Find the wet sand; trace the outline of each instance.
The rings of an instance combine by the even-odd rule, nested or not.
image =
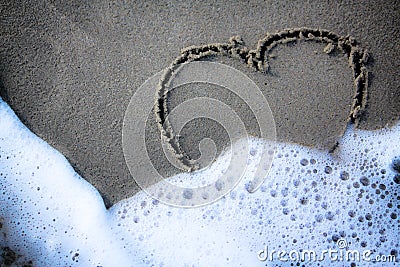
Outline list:
[[[121,143],[122,121],[130,99],[139,86],[149,77],[169,66],[183,47],[227,42],[231,36],[240,35],[248,47],[254,48],[265,33],[296,27],[322,28],[342,35],[351,34],[363,47],[368,49],[371,56],[368,64],[369,80],[367,108],[358,126],[363,129],[377,129],[397,121],[400,117],[399,68],[399,37],[400,13],[397,1],[367,1],[355,4],[340,4],[316,1],[311,4],[293,3],[289,1],[235,3],[194,1],[186,3],[124,3],[120,1],[109,4],[106,0],[89,5],[76,1],[65,3],[48,1],[13,3],[1,3],[0,52],[0,94],[28,127],[66,156],[77,172],[99,189],[108,206],[139,191],[125,164]],[[354,91],[354,79],[346,57],[340,53],[325,54],[323,43],[299,42],[275,47],[268,74],[258,72],[239,62],[228,57],[220,57],[213,59],[237,68],[255,81],[267,99],[275,118],[278,140],[320,147],[327,150],[334,145],[345,129]],[[174,107],[186,99],[196,96],[212,96],[229,104],[242,117],[251,134],[258,134],[255,119],[243,103],[228,91],[204,85],[176,89],[170,96],[170,106]],[[227,143],[226,133],[217,124],[205,119],[189,123],[182,133],[182,148],[195,158],[199,155],[197,148],[199,140],[208,136],[215,141],[220,152]],[[153,113],[148,115],[147,146],[156,167],[164,175],[176,174],[178,170],[170,165],[162,154],[159,140],[160,136]]]

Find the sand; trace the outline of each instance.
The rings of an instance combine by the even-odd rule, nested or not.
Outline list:
[[[265,74],[270,74],[270,60],[275,58],[274,50],[278,46],[302,42],[316,42],[325,44],[324,52],[329,55],[336,51],[348,57],[349,66],[352,70],[354,81],[354,90],[347,121],[358,126],[367,104],[368,92],[368,71],[366,67],[370,55],[367,50],[359,47],[356,40],[349,35],[341,36],[325,30],[302,27],[287,29],[273,33],[266,33],[265,37],[259,40],[256,48],[252,49],[246,47],[243,40],[238,36],[231,37],[227,43],[217,43],[198,46],[192,46],[183,49],[180,54],[163,73],[159,80],[154,110],[157,124],[160,131],[162,140],[173,153],[175,158],[181,163],[183,170],[191,172],[200,168],[186,152],[182,149],[174,127],[169,118],[171,111],[168,103],[174,87],[170,84],[181,75],[191,76],[188,81],[203,81],[200,77],[204,71],[207,82],[217,73],[218,69],[213,70],[210,64],[198,68],[192,67],[193,71],[182,74],[186,65],[193,62],[223,56],[236,59],[246,64],[255,71]],[[221,84],[227,79],[232,80],[241,74],[237,73],[234,77],[228,78],[230,70],[228,69],[217,75],[223,78],[214,82],[214,83],[226,88],[245,101],[253,112],[256,99],[246,98],[240,95],[244,90],[250,91],[249,84],[241,85],[239,91],[233,91],[230,87],[240,83],[242,79],[233,82],[223,86]],[[273,128],[270,137],[266,135],[262,137],[276,140],[273,118],[265,128]],[[266,110],[270,111],[268,101],[267,99],[260,105]],[[260,117],[255,114],[257,122],[262,117],[269,117],[265,112]],[[333,151],[335,144],[326,144],[326,147]],[[215,119],[219,122],[218,114]],[[217,109],[213,105],[210,109]],[[257,92],[262,89],[255,88]],[[263,99],[262,94],[258,98]],[[255,94],[251,91],[250,95]]]
[[[366,1],[352,4],[317,1],[307,4],[282,1],[251,1],[244,3],[217,1],[201,1],[158,3],[132,3],[100,1],[93,4],[75,1],[67,3],[49,1],[13,3],[1,1],[0,50],[0,94],[29,128],[65,155],[78,173],[99,189],[108,206],[139,191],[124,161],[121,136],[124,113],[133,94],[147,78],[169,66],[185,46],[215,43],[226,43],[232,35],[240,35],[248,47],[254,48],[265,33],[296,27],[321,28],[342,35],[350,34],[370,53],[368,98],[367,107],[359,125],[360,129],[376,129],[393,124],[400,118],[399,67],[399,37],[400,13],[397,1]],[[257,72],[245,65],[227,57],[213,59],[239,69],[255,81],[267,99],[275,118],[278,140],[320,147],[328,150],[338,139],[346,127],[354,90],[354,79],[346,57],[340,53],[325,54],[325,44],[312,42],[299,42],[276,47],[269,74]],[[171,108],[182,101],[197,95],[211,96],[230,104],[243,118],[250,133],[258,134],[254,118],[244,104],[229,92],[203,85],[177,89],[170,97]],[[195,158],[198,154],[197,147],[199,140],[206,136],[213,138],[220,152],[226,146],[227,136],[218,125],[208,120],[190,122],[182,133],[182,148]],[[149,115],[147,146],[154,163],[163,175],[171,175],[180,171],[171,166],[162,154],[159,140],[160,136],[153,113]]]

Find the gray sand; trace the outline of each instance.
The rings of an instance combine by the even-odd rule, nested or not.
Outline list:
[[[1,20],[0,31],[0,95],[8,102],[25,124],[38,135],[62,152],[81,175],[99,189],[108,205],[136,193],[138,189],[126,166],[121,146],[121,132],[124,113],[132,94],[147,78],[167,67],[185,46],[224,42],[234,35],[240,35],[249,47],[254,48],[257,42],[265,33],[295,27],[323,28],[341,35],[351,34],[364,47],[369,49],[372,58],[367,67],[371,71],[368,107],[359,127],[363,129],[376,129],[397,121],[400,115],[399,52],[399,33],[400,17],[399,4],[394,1],[366,1],[354,4],[337,4],[332,1],[314,1],[310,4],[281,1],[239,3],[220,1],[191,1],[187,3],[131,3],[100,1],[88,5],[85,1],[55,2],[50,1],[13,3],[3,0],[0,7]],[[232,59],[221,57],[214,59],[241,70],[257,83],[265,95],[274,114],[279,140],[326,148],[334,144],[345,128],[353,91],[353,77],[346,58],[342,54],[328,55],[323,52],[324,44],[301,42],[277,47],[274,51],[275,59],[271,61],[271,74],[258,73]],[[171,107],[188,98],[200,95],[213,96],[228,103],[243,116],[251,133],[257,134],[254,118],[242,103],[228,92],[201,85],[188,88],[180,88],[171,95]],[[199,140],[206,136],[213,138],[221,151],[227,140],[226,134],[216,124],[206,120],[190,123],[184,130],[182,144],[189,155],[198,156],[197,146]],[[153,114],[149,114],[148,137],[148,148],[158,169],[165,175],[171,175],[178,172],[161,155],[158,131]]]

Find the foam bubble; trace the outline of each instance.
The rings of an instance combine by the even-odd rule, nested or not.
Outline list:
[[[318,254],[327,249],[338,249],[338,244],[346,244],[348,249],[363,251],[369,249],[373,255],[398,255],[399,195],[397,161],[400,151],[400,123],[391,129],[384,129],[377,131],[362,131],[349,128],[333,153],[308,148],[293,144],[279,144],[269,175],[259,190],[251,194],[245,189],[256,170],[259,153],[265,141],[254,138],[249,140],[251,149],[244,178],[235,189],[221,199],[207,206],[188,209],[166,206],[142,192],[113,206],[110,210],[106,211],[97,191],[74,172],[64,157],[26,129],[4,102],[0,102],[0,164],[1,208],[0,246],[9,248],[33,262],[34,266],[263,266],[270,261],[260,261],[257,256],[261,249],[290,251],[313,250]],[[229,156],[228,150],[209,168],[191,175],[192,182],[203,181],[206,174],[218,189],[223,186],[212,179],[211,169],[217,174],[224,167]],[[339,261],[331,262],[327,256],[324,261],[310,264],[317,265],[342,266],[349,263]],[[275,254],[273,266],[294,266],[296,262],[280,262]],[[181,174],[169,179],[174,182],[188,180],[188,174]],[[189,192],[181,197],[191,197]],[[363,261],[355,264],[364,266]],[[310,265],[309,261],[300,264]]]

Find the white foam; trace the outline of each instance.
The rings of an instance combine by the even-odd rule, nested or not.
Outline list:
[[[6,238],[0,236],[0,246],[8,246],[33,261],[35,266],[263,266],[269,261],[262,262],[257,257],[258,252],[268,246],[269,250],[289,250],[312,249],[318,253],[325,249],[337,247],[335,240],[342,236],[347,242],[350,250],[374,250],[373,255],[394,253],[399,251],[399,218],[390,218],[398,215],[399,185],[393,182],[395,172],[390,166],[394,157],[400,155],[400,123],[391,129],[384,129],[377,131],[362,131],[349,128],[333,154],[292,144],[279,144],[270,174],[260,189],[252,195],[246,191],[246,184],[252,176],[263,140],[250,139],[251,152],[244,179],[229,195],[210,205],[191,209],[185,209],[167,206],[154,200],[143,192],[118,203],[107,212],[96,190],[75,173],[63,156],[26,129],[5,103],[0,101],[0,173],[1,199],[0,215],[3,225],[1,232],[7,234]],[[323,265],[336,266],[350,265],[341,261],[331,262],[327,257]],[[291,266],[292,262],[280,262],[275,255],[274,266]],[[225,153],[214,164],[222,166],[229,153]],[[359,180],[364,176],[370,181],[365,187]],[[71,260],[79,249],[79,262]],[[201,180],[202,173],[194,175]],[[305,262],[306,266],[318,264]],[[180,180],[178,175],[171,180]],[[371,263],[356,263],[365,266]]]
[[[131,266],[132,259],[126,257],[120,250],[120,246],[110,231],[109,216],[96,189],[76,174],[65,158],[55,150],[28,130],[18,119],[8,106],[0,98],[0,183],[1,193],[0,219],[3,225],[0,246],[12,248],[16,253],[25,255],[27,260],[33,260],[35,266]]]

